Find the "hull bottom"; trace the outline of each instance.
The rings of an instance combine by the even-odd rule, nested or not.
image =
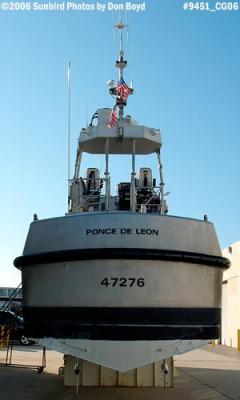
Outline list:
[[[112,341],[72,339],[41,338],[36,341],[41,345],[67,355],[71,355],[77,359],[82,359],[115,370],[122,372],[127,371],[147,365],[173,356],[176,354],[181,354],[198,348],[207,344],[211,340],[170,340],[166,341],[162,340],[154,341]]]

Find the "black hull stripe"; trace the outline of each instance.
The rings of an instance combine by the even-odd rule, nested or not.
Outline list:
[[[174,261],[188,263],[200,264],[227,269],[230,265],[229,259],[219,256],[215,256],[198,253],[180,251],[156,249],[125,248],[93,248],[91,249],[81,249],[63,250],[41,253],[30,255],[24,255],[19,257],[14,260],[14,265],[19,268],[30,265],[51,263],[81,260],[102,259],[133,259],[156,260]]]
[[[194,327],[158,327],[150,328],[142,326],[138,327],[116,327],[86,326],[82,325],[77,327],[59,326],[30,326],[26,328],[26,335],[32,338],[46,338],[51,337],[58,339],[77,339],[100,340],[118,341],[157,340],[205,340],[218,339],[220,336],[220,327],[204,327],[200,328]]]
[[[214,339],[219,337],[220,332],[221,310],[217,308],[206,309],[190,308],[83,308],[79,307],[69,308],[52,308],[24,307],[24,317],[26,328],[26,334],[31,337],[80,338],[95,340],[171,340],[180,339],[184,340],[197,339]]]

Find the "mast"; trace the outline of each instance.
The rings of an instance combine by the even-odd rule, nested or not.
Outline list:
[[[127,61],[125,60],[124,59],[123,41],[123,29],[129,25],[123,25],[122,21],[119,21],[118,25],[114,26],[118,28],[120,35],[120,47],[119,56],[119,60],[116,61],[116,67],[119,68],[119,81],[122,76],[123,79],[123,73],[124,69],[127,65]]]
[[[120,20],[117,25],[112,26],[118,29],[119,30],[120,38],[120,42],[119,57],[115,64],[119,71],[118,76],[119,74],[119,80],[117,86],[115,87],[110,88],[109,91],[111,95],[115,95],[117,96],[116,103],[119,109],[119,118],[122,119],[123,117],[124,112],[124,108],[127,104],[127,96],[133,93],[133,89],[127,86],[127,85],[124,81],[124,70],[127,66],[127,62],[124,58],[123,37],[123,29],[129,27]]]
[[[124,70],[127,66],[127,62],[124,58],[123,39],[123,29],[129,27],[120,20],[118,24],[114,27],[118,29],[120,34],[120,43],[119,58],[116,62],[116,66],[119,70],[119,80],[116,89],[117,98],[116,103],[119,109],[119,117],[120,121],[123,118],[124,108],[127,104],[127,99],[129,95],[133,93],[133,89],[127,86],[124,80]],[[136,212],[136,198],[135,175],[136,177],[135,168],[135,150],[136,144],[134,138],[132,145],[132,170],[131,175],[130,198],[130,209],[132,212]],[[122,140],[123,135],[121,135]]]

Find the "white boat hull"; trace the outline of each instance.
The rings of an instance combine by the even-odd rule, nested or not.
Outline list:
[[[212,339],[218,338],[220,333],[222,272],[228,265],[227,259],[222,258],[213,225],[206,222],[183,218],[158,215],[115,212],[117,213],[84,213],[66,217],[34,222],[31,226],[26,243],[23,256],[17,259],[15,263],[22,268],[24,301],[24,315],[28,335],[55,349],[114,369],[125,370],[147,364],[199,346]]]

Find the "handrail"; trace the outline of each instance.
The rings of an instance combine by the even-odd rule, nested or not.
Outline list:
[[[3,305],[0,309],[0,311],[6,311],[8,308],[9,304],[11,304],[11,301],[16,298],[16,297],[20,290],[22,286],[22,281],[14,290],[9,298]]]

